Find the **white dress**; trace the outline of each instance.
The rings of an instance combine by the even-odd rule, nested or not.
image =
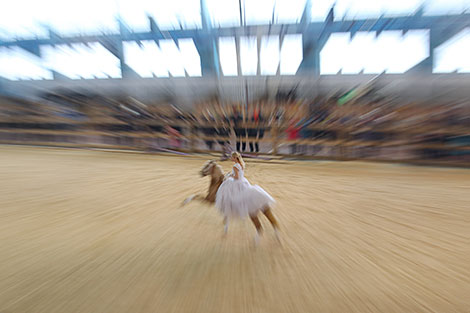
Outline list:
[[[238,179],[234,179],[234,168],[232,171],[232,176],[228,178],[222,183],[217,192],[215,205],[224,216],[232,218],[235,217],[244,218],[250,215],[256,214],[265,206],[274,204],[275,200],[263,189],[257,185],[251,185],[244,176],[244,172],[241,166],[238,163],[234,165],[238,170]]]

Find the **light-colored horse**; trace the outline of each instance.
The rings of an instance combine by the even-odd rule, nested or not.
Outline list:
[[[222,183],[228,175],[224,175],[223,171],[221,167],[215,160],[211,160],[206,162],[203,167],[200,173],[202,177],[209,176],[211,178],[208,192],[206,196],[199,194],[193,195],[189,197],[184,200],[183,205],[187,204],[193,200],[199,200],[207,202],[212,204],[215,203],[217,191]],[[258,244],[259,236],[262,232],[262,226],[258,216],[259,210],[265,215],[272,225],[275,231],[276,238],[279,240],[279,225],[271,210],[270,206],[266,206],[259,209],[256,215],[249,216],[255,226],[257,231],[257,234],[254,241]],[[226,216],[224,219],[224,230],[226,235],[228,229],[228,219]]]
[[[185,199],[183,205],[187,204],[193,200],[198,200],[205,201],[211,203],[215,203],[216,195],[218,189],[224,180],[225,178],[223,171],[221,167],[215,160],[211,160],[206,162],[203,167],[200,173],[202,177],[209,176],[211,178],[208,192],[206,196],[199,194],[193,195]]]

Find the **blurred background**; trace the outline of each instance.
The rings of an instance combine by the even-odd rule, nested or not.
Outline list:
[[[268,313],[337,312],[470,312],[470,91],[470,0],[2,0],[0,12],[0,313],[243,312]],[[253,240],[255,229],[250,221],[230,221],[230,231],[223,235],[223,218],[212,205],[196,200],[215,193],[226,172],[233,170],[228,157],[233,150],[239,150],[247,162],[246,177],[252,184],[262,186],[276,201],[273,211],[281,226],[279,242],[266,219],[260,218],[265,230],[258,247]],[[212,177],[199,177],[203,165]],[[206,161],[217,159],[220,168]]]
[[[470,165],[470,0],[321,0],[128,0],[38,1],[4,1],[0,13],[0,143],[124,149],[181,153],[226,153],[234,149],[254,156],[275,155],[299,158],[356,159],[461,165]]]

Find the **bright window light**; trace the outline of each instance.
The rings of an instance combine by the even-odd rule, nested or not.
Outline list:
[[[370,18],[378,17],[382,15],[389,16],[408,15],[414,13],[422,3],[422,0],[409,0],[405,1],[401,0],[327,0],[323,1],[312,1],[312,9],[311,13],[313,21],[324,21],[328,14],[331,8],[335,3],[335,19],[338,20],[345,18],[349,19]]]
[[[45,0],[37,2],[49,9],[47,10],[45,23],[53,28],[57,33],[65,35],[107,33],[116,33],[120,30],[116,19],[118,11],[115,0],[102,0],[98,1],[94,0],[66,1],[60,0]]]
[[[327,42],[323,48],[320,52],[320,74],[336,74],[344,67],[345,57],[347,50],[349,46],[350,34],[348,33],[332,33]]]
[[[382,64],[382,68],[376,70],[375,73],[380,73],[384,70],[388,73],[397,73],[397,68],[403,60],[403,59],[397,57],[397,53],[401,48],[401,41],[402,31],[385,31],[387,32],[382,32],[376,40],[375,43],[374,55],[371,57],[379,59],[381,64]],[[370,73],[374,73],[370,70],[366,68],[366,72]]]
[[[44,62],[44,66],[49,69],[57,72],[62,74],[66,76],[70,71],[70,65],[66,58],[70,55],[70,48],[66,45],[59,45],[54,47],[49,45],[45,45],[40,47],[41,55]]]
[[[336,0],[325,0],[321,1],[312,1],[311,6],[311,20],[316,22],[325,20],[329,12]]]
[[[425,30],[408,31],[404,37],[401,31],[385,31],[380,34],[378,38],[375,38],[375,32],[358,32],[350,42],[350,33],[340,33],[332,34],[320,53],[320,74],[337,74],[341,68],[343,74],[356,74],[362,71],[367,74],[372,74],[385,72],[390,73],[403,73],[411,68],[429,56],[429,31]]]
[[[142,64],[142,66],[146,68],[151,73],[147,73],[148,77],[156,76],[157,77],[169,77],[169,75],[165,61],[162,53],[160,49],[157,45],[155,41],[151,40],[146,41],[142,41],[142,50],[144,54],[144,58]]]
[[[376,73],[382,73],[385,69],[385,67],[387,60],[384,60],[381,54],[382,52],[382,48],[378,43],[377,45],[378,39],[376,36],[376,32],[362,32],[357,38],[358,40],[363,39],[365,45],[361,49],[360,45],[354,46],[358,49],[355,51],[361,55],[362,64],[360,64],[361,69],[363,69],[365,74]],[[353,43],[354,41],[357,39],[353,39]],[[347,67],[347,61],[345,65]]]
[[[117,78],[121,77],[120,64],[119,59],[112,54],[100,44],[96,43],[91,43],[88,47],[83,44],[73,44],[72,46],[64,45],[59,45],[55,47],[49,46],[42,46],[40,49],[46,67],[72,79],[78,79],[83,78],[87,79],[98,78],[106,78],[108,77]]]
[[[303,51],[302,34],[297,34],[295,35],[285,35],[282,45],[280,55],[280,75],[295,75],[302,61],[303,57]]]
[[[20,0],[15,1],[10,1],[2,3],[0,14],[0,36],[6,40],[12,40],[16,38],[35,38],[36,36],[43,37],[47,37],[48,34],[47,29],[41,26],[41,22],[46,22],[45,15],[49,9],[40,1]]]
[[[161,29],[180,29],[180,22],[183,28],[201,28],[202,25],[200,12],[201,12],[200,1],[194,0],[149,0],[148,7],[149,13],[154,17],[157,24]]]
[[[429,56],[429,31],[423,30],[417,30],[415,31],[409,31],[403,36],[401,31],[388,31],[382,32],[376,41],[375,52],[376,57],[370,55],[370,59],[377,59],[376,62],[382,64],[382,66],[375,69],[369,69],[365,72],[378,73],[385,71],[388,73],[403,73],[411,68]]]
[[[369,66],[374,66],[374,61],[370,61],[374,58],[373,50],[375,47],[375,32],[357,32],[353,39],[345,49],[344,54],[344,66],[342,70],[342,74],[353,74],[358,73],[365,69]]]
[[[466,28],[434,50],[434,58],[435,62],[433,72],[440,73],[447,73],[456,71],[460,73],[470,73],[470,28]]]
[[[90,43],[90,50],[91,54],[87,60],[90,67],[90,72],[93,72],[94,69],[98,69],[100,70],[93,75],[99,78],[104,78],[108,77],[116,78],[120,78],[121,76],[120,60],[109,51],[105,47],[98,43]]]
[[[147,16],[153,17],[159,28],[163,30],[174,29],[180,29],[180,23],[183,28],[199,28],[202,26],[200,12],[200,1],[194,0],[173,0],[169,1],[165,0],[115,0],[118,4],[119,14],[127,25],[134,31],[148,31],[149,27],[149,23]]]
[[[142,48],[135,42],[124,42],[124,51],[126,64],[136,72],[140,77],[168,77],[170,72],[173,77],[184,77],[186,71],[189,76],[201,76],[201,71],[200,58],[192,39],[182,39],[178,41],[179,49],[173,40],[159,40],[159,46],[153,41],[141,41]]]
[[[257,53],[257,37],[240,37],[240,53],[241,67],[242,75],[256,75],[257,73],[258,56]]]
[[[189,76],[202,76],[201,69],[201,63],[199,54],[193,41],[190,37],[187,39],[179,39],[178,42],[182,64]]]
[[[153,75],[151,66],[149,66],[148,54],[147,51],[151,45],[147,43],[147,48],[140,48],[137,42],[133,41],[127,41],[123,43],[123,47],[125,59],[125,63],[134,71],[140,76],[145,78],[146,77],[152,77]]]
[[[223,1],[219,0],[206,0],[207,9],[212,20],[213,27],[223,27],[238,26],[240,25],[239,2],[238,0],[227,0]]]
[[[401,44],[401,48],[396,52],[396,58],[402,61],[397,65],[396,70],[397,73],[403,73],[405,72],[425,59],[430,56],[429,45],[429,36],[430,38],[429,30],[410,30],[403,36]]]
[[[175,77],[185,77],[185,71],[184,66],[181,60],[180,52],[174,41],[170,39],[167,40],[160,40],[159,43],[162,54],[163,59],[167,65],[167,68],[171,75]]]
[[[470,9],[470,1],[466,0],[428,0],[424,9],[424,15],[440,15],[455,14],[459,14],[465,11]]]
[[[146,32],[150,31],[150,24],[147,16],[148,14],[147,5],[149,2],[149,0],[135,0],[131,1],[127,0],[118,0],[118,9],[119,15],[122,20],[126,26],[135,32]]]
[[[276,75],[277,69],[279,65],[280,51],[279,40],[279,36],[263,36],[261,40],[260,59],[260,65],[261,75]]]
[[[236,45],[234,37],[219,37],[219,55],[222,72],[224,76],[238,76],[237,64]]]
[[[92,59],[89,58],[90,48],[82,44],[73,44],[70,49],[70,53],[71,57],[68,61],[74,61],[68,64],[69,73],[67,73],[67,76],[78,79],[82,78],[86,79],[90,79],[94,78],[94,74],[93,70],[90,65],[94,63]]]
[[[354,17],[361,18],[373,17],[380,16],[381,13],[383,13],[383,1],[379,0],[341,0],[336,2],[335,9],[335,19],[340,19],[345,16],[350,18]]]
[[[42,66],[40,58],[18,47],[9,48],[5,47],[0,47],[0,76],[10,80],[27,80],[52,79],[52,73]]]
[[[244,1],[245,7],[245,16],[247,25],[265,24],[269,24],[272,19],[275,4],[276,0],[257,0],[253,1],[247,0],[249,1]]]
[[[419,8],[422,5],[423,1],[421,0],[409,0],[405,1],[401,0],[402,1],[394,0],[396,1],[389,0],[385,0],[384,3],[384,7],[385,15],[389,16],[404,15],[415,13]]]
[[[275,4],[275,23],[295,23],[300,21],[306,4],[306,0],[277,0]]]

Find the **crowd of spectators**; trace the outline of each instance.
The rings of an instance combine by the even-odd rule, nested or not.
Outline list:
[[[145,104],[131,98],[113,99],[102,97],[70,97],[58,95],[46,97],[43,101],[31,102],[23,100],[3,98],[0,108],[0,135],[5,138],[22,137],[15,133],[23,133],[31,139],[35,136],[54,136],[51,132],[56,131],[57,135],[94,134],[110,144],[122,143],[142,149],[162,146],[173,149],[224,151],[224,147],[231,146],[233,150],[252,154],[277,152],[292,155],[313,155],[338,156],[340,146],[343,155],[348,147],[345,157],[351,156],[363,158],[374,157],[406,150],[412,152],[417,158],[458,158],[467,160],[469,156],[470,134],[470,105],[466,103],[431,103],[427,102],[403,103],[389,99],[360,100],[341,104],[335,99],[323,99],[319,98],[308,100],[289,99],[285,100],[261,100],[250,103],[225,103],[215,100],[198,103],[191,108],[182,109],[167,103]],[[78,137],[73,141],[81,141]]]

